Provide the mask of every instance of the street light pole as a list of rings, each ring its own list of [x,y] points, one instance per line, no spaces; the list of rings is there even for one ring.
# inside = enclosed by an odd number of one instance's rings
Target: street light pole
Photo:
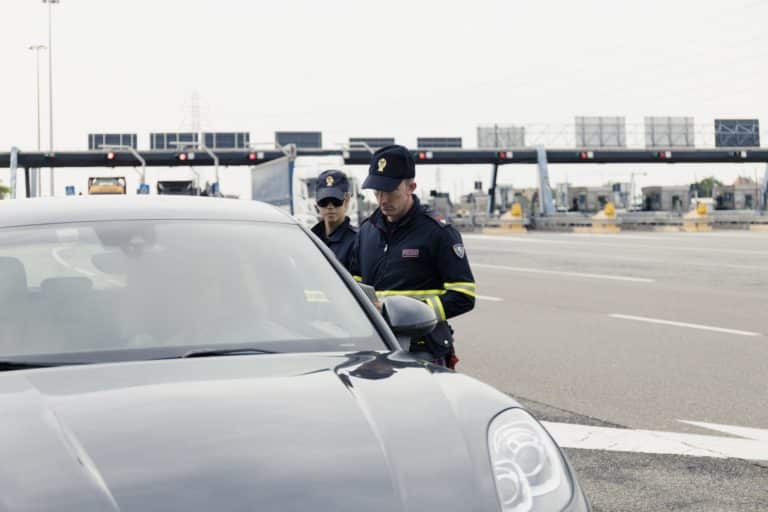
[[[41,119],[40,96],[40,63],[39,54],[40,50],[48,49],[45,45],[30,45],[28,49],[35,52],[36,62],[36,106],[37,128],[37,150],[40,151],[41,147]],[[40,172],[40,168],[35,171],[36,180],[35,178],[35,195],[39,197],[41,195]]]
[[[49,38],[48,43],[49,69],[49,152],[53,154],[54,141],[53,118],[53,83],[52,60],[52,5],[60,3],[60,0],[42,0],[44,4],[48,4],[48,34]],[[50,195],[54,196],[55,191],[54,186],[54,171],[52,167],[50,170]]]
[[[40,97],[40,70],[39,51],[48,48],[44,45],[38,45],[30,45],[28,49],[35,52],[36,60],[36,89],[37,93],[36,100],[37,122],[37,150],[40,151],[41,147],[41,120]]]

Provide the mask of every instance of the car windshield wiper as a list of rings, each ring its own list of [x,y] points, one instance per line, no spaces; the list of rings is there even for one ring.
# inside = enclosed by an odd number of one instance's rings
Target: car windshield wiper
[[[0,361],[0,372],[5,371],[19,370],[41,368],[61,366],[72,364],[81,364],[79,363],[69,363],[47,362],[35,362],[13,361]]]
[[[230,349],[203,349],[193,350],[176,357],[177,358],[211,357],[219,356],[238,355],[267,354],[276,354],[280,352],[251,348],[232,348]]]

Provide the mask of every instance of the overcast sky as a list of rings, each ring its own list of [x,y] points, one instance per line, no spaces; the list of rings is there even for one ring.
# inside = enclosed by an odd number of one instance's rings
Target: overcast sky
[[[475,146],[478,123],[547,123],[571,125],[575,115],[624,115],[631,126],[647,115],[695,116],[697,125],[710,125],[715,117],[755,117],[761,119],[763,146],[768,135],[768,29],[768,0],[514,1],[475,0],[464,2],[390,0],[386,2],[315,0],[250,1],[154,0],[63,0],[54,7],[54,130],[57,149],[85,149],[89,132],[138,132],[140,147],[149,147],[148,132],[188,129],[190,97],[199,94],[203,130],[250,131],[252,141],[271,141],[275,130],[319,130],[327,148],[352,136],[395,136],[399,142],[413,146],[417,136],[462,136],[466,148]],[[3,66],[0,105],[0,148],[35,149],[35,62],[29,44],[47,44],[47,6],[37,0],[1,0],[0,59]],[[552,168],[554,183],[567,173],[570,181],[599,181],[626,173],[619,167],[570,168]],[[707,173],[707,168],[667,166],[638,181],[684,182],[691,173]],[[43,147],[48,145],[47,55],[42,53]],[[454,174],[442,172],[442,182],[450,192],[452,184],[485,175],[488,170],[474,168]],[[505,168],[502,179],[523,186],[533,182],[533,171]],[[723,175],[764,173],[761,166],[718,167]]]

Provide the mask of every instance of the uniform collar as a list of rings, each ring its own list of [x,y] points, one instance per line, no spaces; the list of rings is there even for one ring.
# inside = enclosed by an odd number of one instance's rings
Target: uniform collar
[[[377,224],[385,228],[389,228],[395,230],[401,227],[407,226],[423,209],[419,199],[415,194],[412,195],[413,201],[411,209],[399,220],[393,223],[388,222],[380,209],[377,209]]]
[[[350,219],[347,215],[344,220],[330,235],[326,236],[325,230],[325,226],[324,221],[321,221],[312,228],[312,232],[324,240],[328,240],[334,242],[342,241],[343,235],[350,225]]]

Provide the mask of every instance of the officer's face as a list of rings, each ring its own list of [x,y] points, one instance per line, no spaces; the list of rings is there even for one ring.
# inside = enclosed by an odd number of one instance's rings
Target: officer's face
[[[416,183],[412,180],[403,180],[396,189],[391,192],[387,192],[376,190],[375,193],[381,212],[391,221],[398,220],[408,212],[412,205],[412,195],[416,188]]]
[[[318,203],[318,208],[320,215],[323,219],[323,220],[333,224],[341,221],[345,218],[348,205],[350,200],[348,194],[342,203],[335,199],[328,198]]]

